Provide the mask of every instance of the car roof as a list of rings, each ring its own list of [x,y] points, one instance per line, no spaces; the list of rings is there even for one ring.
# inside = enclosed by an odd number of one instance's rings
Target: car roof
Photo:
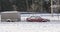
[[[33,17],[41,17],[39,16],[30,16]]]

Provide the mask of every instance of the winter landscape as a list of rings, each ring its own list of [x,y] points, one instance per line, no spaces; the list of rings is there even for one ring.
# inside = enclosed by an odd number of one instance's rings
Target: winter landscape
[[[0,0],[0,32],[60,32],[60,0]],[[36,17],[35,18],[30,16],[40,16],[36,18]],[[27,20],[31,22],[27,22]],[[30,19],[33,19],[33,20]],[[16,11],[18,11],[16,12]],[[17,13],[15,14],[15,13]],[[38,19],[36,20],[36,19]],[[11,12],[10,12],[11,11]],[[7,13],[7,14],[6,14]],[[33,20],[34,20],[34,21]],[[39,20],[39,21],[38,21]],[[36,21],[36,22],[35,22]]]
[[[58,16],[54,16],[52,17],[52,16],[48,16],[52,14],[21,14],[21,22],[0,22],[0,32],[60,32],[60,21],[59,21],[60,19],[58,19]],[[50,22],[26,22],[26,18],[30,16],[34,16],[35,15],[35,16],[40,16],[44,18],[50,19]],[[57,14],[54,14],[54,15],[57,15]],[[24,16],[27,15],[27,16]],[[43,15],[43,16],[40,15]],[[1,20],[1,17],[0,17]],[[1,16],[1,15],[0,15]],[[45,15],[45,16],[44,15]],[[59,17],[60,17],[60,16]]]

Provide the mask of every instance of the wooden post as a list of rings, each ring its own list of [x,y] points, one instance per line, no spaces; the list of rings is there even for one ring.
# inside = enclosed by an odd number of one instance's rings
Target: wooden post
[[[27,12],[29,10],[28,1],[29,0],[26,0]]]
[[[53,0],[51,0],[51,12],[53,18]]]

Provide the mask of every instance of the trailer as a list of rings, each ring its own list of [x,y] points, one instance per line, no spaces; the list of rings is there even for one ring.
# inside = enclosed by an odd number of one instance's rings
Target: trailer
[[[16,11],[9,11],[5,12],[1,12],[1,22],[17,22],[21,20],[20,17],[21,19],[20,14],[20,13]]]

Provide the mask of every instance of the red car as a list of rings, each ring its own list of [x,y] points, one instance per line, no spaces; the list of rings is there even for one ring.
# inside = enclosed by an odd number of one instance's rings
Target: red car
[[[32,16],[26,19],[28,22],[45,22],[50,21],[50,20],[42,18],[38,16]]]

